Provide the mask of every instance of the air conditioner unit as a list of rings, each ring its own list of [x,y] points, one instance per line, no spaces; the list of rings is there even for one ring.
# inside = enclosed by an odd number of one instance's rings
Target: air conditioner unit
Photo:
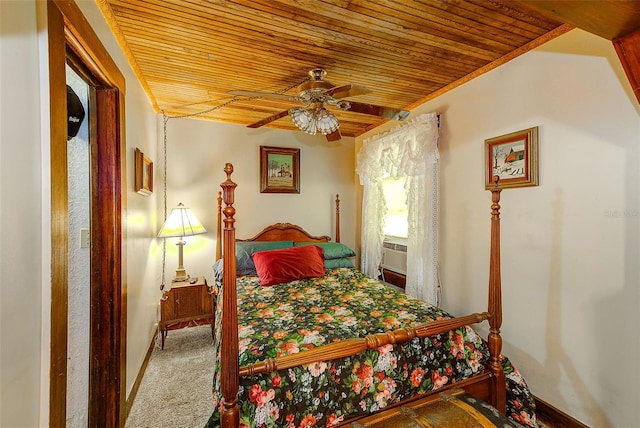
[[[406,275],[407,259],[407,249],[406,244],[393,242],[386,239],[383,243],[383,251],[381,265],[382,268],[405,275]]]

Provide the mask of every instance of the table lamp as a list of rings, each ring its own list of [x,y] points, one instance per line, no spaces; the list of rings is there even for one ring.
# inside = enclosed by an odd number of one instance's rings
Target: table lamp
[[[157,237],[161,238],[176,237],[180,238],[177,244],[179,251],[179,265],[176,271],[176,276],[171,282],[181,282],[186,281],[190,278],[183,265],[183,248],[186,243],[183,236],[191,236],[199,234],[206,233],[206,229],[203,226],[197,219],[190,209],[185,207],[181,202],[177,207],[172,209],[170,214],[165,221]]]

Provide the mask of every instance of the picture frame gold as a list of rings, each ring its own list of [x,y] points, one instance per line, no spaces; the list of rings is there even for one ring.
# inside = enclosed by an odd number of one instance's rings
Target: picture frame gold
[[[300,193],[300,149],[268,146],[260,146],[260,174],[261,178],[260,193]]]
[[[498,188],[509,188],[533,186],[538,186],[539,165],[538,160],[538,126],[485,140],[485,189],[495,188],[494,176],[499,176]]]
[[[153,162],[147,157],[144,154],[139,148],[135,148],[135,181],[134,188],[137,193],[144,195],[150,195],[153,191]]]

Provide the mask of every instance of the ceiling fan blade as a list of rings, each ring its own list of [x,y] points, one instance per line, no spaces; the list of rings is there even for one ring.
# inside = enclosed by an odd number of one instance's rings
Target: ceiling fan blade
[[[326,137],[327,141],[331,142],[340,140],[341,138],[341,134],[338,128],[337,130],[329,134],[326,134]]]
[[[258,97],[261,98],[272,98],[283,99],[291,101],[299,101],[297,97],[289,95],[274,93],[270,93],[250,91],[238,90],[227,91],[228,94],[236,96]]]
[[[289,110],[285,110],[283,111],[278,113],[261,120],[252,124],[248,125],[247,126],[247,127],[252,128],[258,128],[269,123],[284,117],[288,115],[289,114]]]
[[[349,107],[344,109],[345,111],[349,111],[366,114],[377,116],[393,120],[403,120],[407,118],[410,112],[406,110],[398,109],[389,107],[379,106],[371,104],[361,103],[352,101],[348,101]]]
[[[351,84],[346,85],[333,87],[325,91],[325,94],[333,96],[335,99],[339,99],[348,97],[370,93],[371,91],[367,88],[361,85]]]

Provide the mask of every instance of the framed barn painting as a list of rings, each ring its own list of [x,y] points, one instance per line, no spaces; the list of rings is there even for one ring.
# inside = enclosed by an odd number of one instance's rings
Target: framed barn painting
[[[300,193],[300,149],[278,147],[260,146],[261,191],[261,193]]]
[[[538,186],[538,126],[485,140],[485,189],[494,188],[494,175],[499,177],[498,188],[508,188],[532,186]]]

